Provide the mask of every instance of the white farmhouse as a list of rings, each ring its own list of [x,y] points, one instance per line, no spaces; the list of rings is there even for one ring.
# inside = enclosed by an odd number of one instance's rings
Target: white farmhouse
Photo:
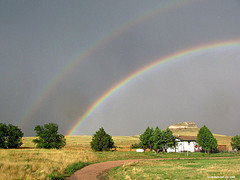
[[[178,143],[177,147],[175,148],[169,148],[168,147],[167,152],[187,152],[185,151],[193,152],[200,151],[200,149],[196,142],[196,136],[180,136],[176,137],[176,139]]]

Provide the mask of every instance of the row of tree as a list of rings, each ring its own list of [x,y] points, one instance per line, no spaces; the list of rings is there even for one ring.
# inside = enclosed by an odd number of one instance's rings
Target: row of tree
[[[177,142],[175,137],[173,135],[172,131],[168,128],[164,130],[162,130],[157,127],[155,129],[147,127],[147,128],[144,133],[140,135],[140,142],[139,146],[143,148],[145,151],[148,147],[150,150],[150,151],[154,150],[157,152],[161,151],[165,151],[166,152],[168,147],[175,147],[177,146]]]
[[[175,137],[170,129],[160,130],[157,126],[155,129],[147,127],[144,133],[140,135],[140,142],[138,146],[145,150],[148,148],[157,152],[162,151],[167,151],[167,147],[176,147],[177,145],[176,137]],[[66,144],[66,140],[63,134],[58,134],[58,124],[50,123],[43,126],[38,125],[35,128],[37,138],[33,140],[37,148],[44,148],[48,149],[51,148],[55,148],[59,149],[64,147]],[[24,134],[22,132],[18,127],[11,124],[5,125],[7,124],[0,123],[0,148],[19,148],[22,144],[22,138]],[[92,149],[95,151],[100,151],[109,150],[115,148],[114,142],[111,136],[105,132],[105,130],[101,127],[93,136],[90,144]],[[199,131],[197,137],[197,142],[204,152],[212,152],[216,151],[218,146],[217,141],[209,129],[204,125]],[[237,136],[232,137],[231,142],[233,149],[240,150],[240,135],[235,135]]]
[[[168,147],[176,148],[177,144],[176,137],[174,136],[173,135],[172,131],[168,128],[164,130],[160,130],[157,126],[155,129],[147,127],[147,128],[144,133],[140,135],[140,143],[136,146],[142,148],[145,150],[149,148],[151,152],[153,149],[157,152],[161,151],[165,151],[166,152]],[[205,153],[216,152],[217,150],[218,145],[217,140],[213,135],[211,131],[204,125],[198,132],[196,141]],[[238,135],[237,135],[231,138],[231,144],[232,148],[237,150],[238,152],[240,149],[240,136]]]
[[[145,150],[149,147],[150,151],[154,150],[157,152],[165,151],[166,152],[169,147],[171,148],[175,148],[178,144],[175,137],[170,129],[168,128],[164,130],[160,130],[157,126],[155,129],[147,127],[147,128],[144,133],[140,135],[140,142],[139,147],[141,147]],[[215,138],[210,130],[205,126],[204,126],[199,130],[196,141],[205,153],[208,153],[216,151],[218,146],[216,138]]]
[[[175,148],[178,144],[178,143],[175,136],[174,137],[172,131],[168,128],[164,130],[162,130],[157,127],[155,129],[147,127],[144,133],[140,135],[140,143],[137,145],[133,145],[142,148],[145,150],[150,148],[150,151],[154,150],[157,152],[165,151],[166,152],[168,147]],[[113,141],[112,136],[105,132],[105,131],[102,126],[93,136],[90,144],[92,149],[95,151],[104,151],[109,150],[113,148],[116,148]],[[216,139],[213,135],[211,131],[205,125],[199,130],[196,141],[205,153],[215,152],[217,149],[218,144]],[[237,135],[232,138],[231,144],[234,150],[235,149],[240,150],[240,136]]]
[[[32,141],[36,144],[37,149],[38,148],[44,148],[48,149],[53,148],[59,149],[65,146],[66,145],[66,141],[65,137],[61,134],[58,134],[58,125],[53,123],[50,123],[43,126],[38,125],[35,128],[37,138]],[[0,148],[18,148],[23,144],[22,141],[23,134],[20,128],[11,124],[5,125],[7,124],[0,123]]]

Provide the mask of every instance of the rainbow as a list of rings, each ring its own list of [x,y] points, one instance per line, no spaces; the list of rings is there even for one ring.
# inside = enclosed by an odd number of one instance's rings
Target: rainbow
[[[107,33],[106,34],[95,41],[90,45],[86,48],[71,61],[58,72],[47,84],[44,88],[40,90],[36,98],[30,104],[18,121],[18,126],[23,127],[25,123],[29,122],[31,119],[33,115],[40,107],[42,103],[45,99],[53,90],[57,85],[60,82],[82,62],[88,57],[98,50],[101,47],[105,44],[109,43],[110,42],[121,34],[126,31],[130,28],[137,25],[138,24],[144,22],[150,18],[154,18],[155,17],[161,13],[168,12],[185,4],[189,4],[194,2],[190,0],[173,0],[171,1],[164,2],[159,5],[159,6],[154,8],[138,16],[133,18],[119,26]]]
[[[76,122],[72,128],[71,128],[67,134],[67,135],[71,135],[75,134],[80,125],[85,121],[86,121],[89,116],[100,106],[116,92],[118,91],[126,85],[134,80],[139,76],[144,74],[145,72],[150,71],[164,63],[171,61],[177,60],[179,58],[188,56],[198,52],[203,52],[209,50],[218,48],[222,48],[234,46],[240,46],[240,40],[234,40],[232,41],[219,42],[217,43],[209,44],[196,47],[181,51],[154,61],[146,66],[143,67],[126,77],[122,80],[116,84],[99,97],[87,110]]]

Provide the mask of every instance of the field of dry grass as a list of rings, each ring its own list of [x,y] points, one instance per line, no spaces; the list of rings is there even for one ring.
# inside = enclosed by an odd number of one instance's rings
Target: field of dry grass
[[[76,162],[82,161],[83,162],[94,162],[103,160],[103,157],[97,155],[91,150],[90,145],[91,140],[92,136],[67,136],[66,139],[67,144],[64,148],[59,150],[53,149],[49,150],[43,149],[35,149],[34,143],[32,141],[36,137],[23,137],[23,144],[20,149],[0,149],[0,179],[4,180],[7,179],[44,179],[50,174],[55,172],[62,175],[67,166]],[[131,144],[139,142],[139,137],[135,136],[131,137],[125,136],[117,136],[113,138],[116,146],[118,146],[120,151],[124,150],[128,151]],[[122,155],[123,157],[126,155]]]
[[[63,173],[67,166],[76,162],[82,161],[83,162],[90,162],[97,161],[97,156],[93,152],[89,151],[70,150],[66,149],[60,150],[30,149],[10,149],[6,150],[0,149],[0,175],[1,173],[0,179],[45,179],[47,175],[48,175],[54,172],[61,174]]]
[[[138,154],[133,152],[129,152],[131,144],[139,143],[139,136],[113,136],[113,139],[117,147],[117,152],[113,152],[109,154],[111,152],[96,153],[91,150],[90,145],[91,140],[92,136],[67,136],[66,139],[67,145],[63,149],[59,150],[54,149],[50,150],[40,149],[36,149],[32,141],[36,137],[23,137],[23,144],[20,149],[0,149],[0,179],[45,179],[50,174],[54,172],[62,174],[68,165],[81,161],[84,162],[93,162],[100,161],[121,159],[138,158],[149,158],[148,155]],[[229,145],[231,137],[227,136],[219,135],[215,135],[220,144],[225,144]],[[193,132],[187,133],[183,135],[193,135]],[[124,152],[118,152],[120,151],[126,151]]]

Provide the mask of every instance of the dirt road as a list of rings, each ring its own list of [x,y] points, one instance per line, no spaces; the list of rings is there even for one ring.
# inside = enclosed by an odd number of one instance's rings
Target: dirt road
[[[93,164],[85,167],[84,168],[79,170],[72,175],[71,177],[67,178],[67,180],[95,180],[100,179],[107,174],[107,172],[111,169],[115,167],[120,166],[127,163],[143,161],[157,160],[161,160],[180,159],[178,158],[161,158],[159,159],[137,159],[125,160],[111,161]],[[217,159],[234,158],[238,158],[236,157],[209,157],[207,158],[179,158],[182,159]]]

